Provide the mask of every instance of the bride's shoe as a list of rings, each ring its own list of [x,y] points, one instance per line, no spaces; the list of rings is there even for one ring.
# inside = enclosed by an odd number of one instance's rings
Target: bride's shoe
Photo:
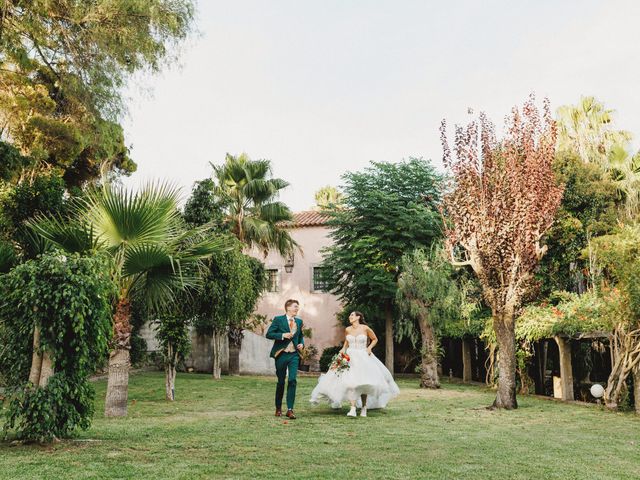
[[[361,409],[361,413],[360,416],[363,417],[367,417],[367,409],[368,408],[364,407]]]
[[[357,407],[351,407],[350,411],[347,414],[348,417],[357,417],[356,408]]]

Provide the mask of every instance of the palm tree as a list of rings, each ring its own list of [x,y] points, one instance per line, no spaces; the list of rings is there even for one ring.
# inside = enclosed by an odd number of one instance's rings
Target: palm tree
[[[585,163],[596,163],[607,169],[607,162],[610,151],[614,146],[628,143],[632,135],[626,131],[612,129],[614,110],[608,109],[594,97],[582,97],[577,106],[569,105],[562,106],[557,110],[558,124],[558,145],[561,150],[575,151]]]
[[[580,103],[576,106],[568,105],[558,108],[558,141],[559,149],[576,152],[585,163],[593,163],[599,165],[610,177],[616,184],[619,191],[625,202],[625,215],[629,218],[633,218],[638,212],[640,208],[640,154],[630,155],[629,150],[631,135],[628,131],[612,129],[614,110],[606,109],[604,104],[593,97],[582,97]]]
[[[142,300],[155,312],[176,301],[176,295],[181,289],[198,285],[198,278],[194,271],[202,259],[223,248],[224,241],[208,234],[205,227],[189,230],[184,227],[178,209],[179,191],[166,184],[151,184],[136,193],[108,184],[91,191],[73,205],[71,220],[40,217],[30,223],[31,227],[47,240],[62,249],[70,252],[107,251],[112,259],[112,275],[119,291],[114,310],[114,348],[110,354],[108,383],[105,406],[105,416],[125,416],[127,412],[130,336],[131,301],[134,297]]]
[[[211,164],[214,170],[215,194],[223,209],[226,223],[230,226],[230,230],[241,242],[249,247],[258,247],[266,254],[271,247],[284,255],[290,254],[297,245],[282,223],[292,219],[292,214],[289,208],[277,199],[281,190],[289,186],[288,182],[278,178],[271,178],[271,163],[267,160],[252,160],[244,153],[236,157],[227,153],[224,163],[220,166]]]
[[[336,188],[332,186],[325,186],[318,190],[315,194],[315,199],[317,208],[321,210],[333,207],[341,207],[345,196]]]
[[[639,213],[640,207],[640,151],[632,156],[624,145],[615,145],[609,153],[608,160],[609,173],[616,184],[618,190],[624,198],[625,204],[625,213],[628,219],[632,219]]]

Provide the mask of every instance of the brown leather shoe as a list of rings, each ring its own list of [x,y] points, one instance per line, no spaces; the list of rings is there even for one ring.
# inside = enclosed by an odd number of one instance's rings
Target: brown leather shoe
[[[288,409],[286,415],[289,419],[296,419],[296,417],[293,411],[294,410]]]
[[[280,408],[276,408],[275,415],[277,417],[281,417],[282,415],[282,410]]]

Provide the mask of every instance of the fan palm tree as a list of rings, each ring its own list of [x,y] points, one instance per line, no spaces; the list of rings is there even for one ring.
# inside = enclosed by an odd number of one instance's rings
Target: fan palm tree
[[[209,236],[205,227],[189,230],[184,227],[178,209],[178,190],[166,184],[151,184],[136,193],[108,184],[92,191],[73,205],[71,219],[39,217],[30,223],[31,228],[59,248],[71,252],[106,251],[112,258],[112,276],[119,289],[113,317],[114,328],[113,349],[110,354],[108,383],[105,407],[105,416],[125,416],[127,412],[130,337],[131,299],[138,297],[156,312],[176,300],[176,294],[183,288],[197,286],[199,280],[194,267],[198,267],[201,260],[225,247],[222,238]]]
[[[628,143],[632,135],[626,131],[612,129],[614,110],[608,109],[594,97],[582,97],[578,105],[568,105],[562,106],[557,110],[558,124],[558,145],[561,150],[568,150],[576,152],[584,162],[598,164],[607,169],[607,162],[609,153],[614,146]]]
[[[252,160],[244,153],[238,156],[227,155],[224,163],[220,166],[211,164],[214,170],[215,194],[222,207],[231,231],[241,242],[249,247],[258,247],[266,254],[271,247],[284,255],[290,254],[297,245],[282,223],[292,219],[292,213],[285,204],[277,200],[280,191],[288,186],[288,182],[278,178],[271,178],[271,165],[269,160]]]
[[[629,152],[623,145],[616,145],[610,150],[608,160],[609,172],[612,178],[615,182],[618,190],[624,198],[626,216],[631,219],[638,215],[640,208],[640,151],[633,156]]]
[[[332,186],[326,186],[318,190],[315,194],[315,199],[317,208],[321,210],[326,209],[333,207],[341,207],[344,199],[344,195],[336,188]]]

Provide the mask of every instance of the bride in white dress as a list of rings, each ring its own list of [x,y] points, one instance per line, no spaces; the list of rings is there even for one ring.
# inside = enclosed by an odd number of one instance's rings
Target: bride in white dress
[[[349,319],[351,326],[346,328],[346,339],[340,353],[346,353],[349,357],[350,368],[342,372],[331,369],[326,373],[320,376],[318,383],[312,392],[310,400],[313,404],[318,404],[322,400],[328,401],[333,408],[340,408],[343,402],[350,402],[351,408],[347,416],[352,417],[357,416],[356,407],[361,407],[361,417],[367,417],[367,409],[384,408],[390,399],[398,395],[399,389],[388,369],[372,353],[372,348],[377,344],[378,340],[372,329],[366,325],[362,313],[355,311],[350,314]],[[369,339],[372,342],[367,345]]]

